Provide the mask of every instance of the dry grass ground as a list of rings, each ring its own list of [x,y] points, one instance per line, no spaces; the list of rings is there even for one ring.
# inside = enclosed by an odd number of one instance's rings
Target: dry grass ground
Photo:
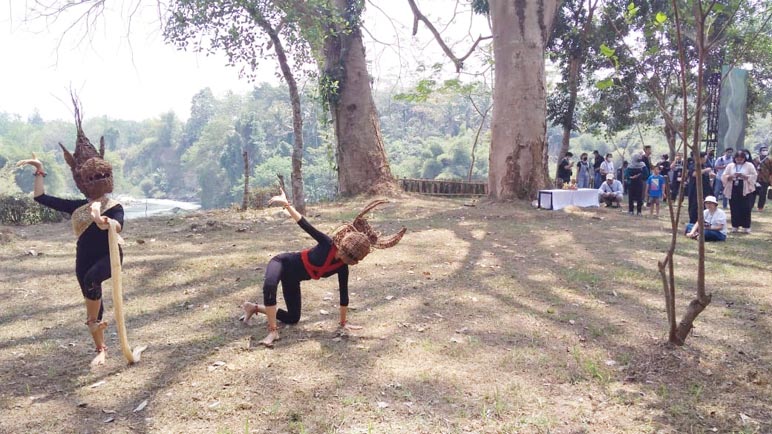
[[[242,214],[224,211],[128,221],[125,233],[125,306],[131,344],[150,346],[137,366],[126,366],[111,324],[109,361],[105,367],[91,370],[92,345],[83,322],[85,311],[74,277],[74,240],[67,223],[29,227],[0,227],[0,432],[317,433],[629,433],[772,432],[772,357],[770,353],[772,298],[772,213],[754,214],[754,235],[731,235],[727,243],[708,244],[708,286],[714,301],[700,317],[684,349],[665,346],[666,318],[656,265],[670,241],[665,219],[634,218],[605,208],[574,213],[535,210],[524,204],[483,204],[466,208],[463,201],[407,196],[373,216],[376,226],[388,233],[404,224],[410,230],[398,247],[374,253],[353,269],[351,281],[351,322],[365,327],[348,339],[335,338],[337,279],[305,282],[302,322],[282,330],[283,338],[272,351],[255,345],[265,333],[264,316],[249,328],[236,322],[242,300],[258,300],[266,262],[275,254],[312,246],[312,239],[275,209]],[[695,279],[696,243],[680,237],[677,255],[679,316],[692,296]],[[354,216],[364,201],[313,206],[310,221],[325,232]]]

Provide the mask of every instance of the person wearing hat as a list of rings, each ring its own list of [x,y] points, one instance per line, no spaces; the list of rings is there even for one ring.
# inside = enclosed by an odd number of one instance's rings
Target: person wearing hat
[[[317,241],[317,246],[299,252],[283,253],[271,259],[266,267],[263,289],[263,305],[245,301],[243,306],[244,314],[241,319],[247,325],[252,315],[259,312],[267,316],[268,334],[260,343],[269,348],[280,338],[277,324],[277,320],[287,324],[296,324],[301,318],[301,281],[325,278],[338,274],[340,327],[343,333],[347,328],[348,284],[349,266],[355,265],[366,257],[373,248],[383,249],[391,247],[398,243],[406,231],[404,227],[398,232],[390,237],[382,238],[371,227],[365,218],[365,214],[377,206],[389,201],[377,200],[370,203],[352,222],[337,229],[332,237],[317,230],[289,203],[282,188],[281,194],[271,198],[268,205],[279,204],[286,210],[297,224]],[[276,294],[280,282],[287,310],[277,309]]]
[[[747,159],[748,153],[744,150],[738,150],[734,155],[734,161],[725,168],[722,178],[724,186],[724,194],[729,200],[731,211],[731,220],[732,232],[737,232],[741,229],[746,233],[751,233],[751,214],[755,198],[757,172],[752,162]]]
[[[704,199],[705,206],[704,217],[705,226],[704,237],[706,242],[711,241],[726,241],[727,227],[726,215],[723,210],[718,208],[718,203],[715,197],[711,195]],[[685,232],[686,236],[693,239],[697,239],[700,234],[700,227],[699,223],[687,223]]]
[[[623,197],[623,190],[621,182],[615,179],[613,174],[610,173],[606,175],[606,182],[604,182],[598,190],[599,198],[599,202],[605,202],[606,207],[610,207],[615,203],[614,207],[619,208]]]
[[[29,165],[35,168],[34,200],[42,205],[71,215],[72,229],[77,238],[75,268],[75,274],[85,301],[87,317],[86,323],[95,345],[96,355],[91,362],[92,366],[105,364],[107,348],[104,333],[108,323],[102,320],[104,309],[102,301],[102,283],[111,277],[111,266],[109,254],[108,233],[110,219],[117,222],[117,229],[119,233],[124,226],[124,211],[122,205],[108,196],[113,190],[113,172],[111,164],[103,158],[105,154],[104,138],[100,138],[100,150],[96,149],[85,135],[81,126],[81,117],[78,103],[73,96],[77,131],[75,151],[71,154],[60,142],[65,161],[70,167],[73,178],[77,187],[85,197],[81,199],[65,199],[45,194],[44,181],[46,175],[42,163],[35,157],[17,162],[17,166]],[[119,246],[120,259],[122,263],[123,253]]]

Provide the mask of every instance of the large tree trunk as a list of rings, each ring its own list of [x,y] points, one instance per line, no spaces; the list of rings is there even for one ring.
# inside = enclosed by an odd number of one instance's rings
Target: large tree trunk
[[[324,45],[324,57],[325,61],[323,86],[330,108],[337,144],[337,152],[338,180],[340,193],[345,196],[360,194],[376,194],[394,191],[396,187],[387,159],[381,134],[378,116],[373,100],[359,20],[361,11],[356,0],[334,0],[335,5],[348,28],[335,29],[334,35],[327,38]]]
[[[544,48],[552,25],[558,0],[489,0],[494,39],[495,79],[489,176],[489,194],[492,199],[501,200],[535,198],[538,192],[548,184],[546,133],[546,102]]]

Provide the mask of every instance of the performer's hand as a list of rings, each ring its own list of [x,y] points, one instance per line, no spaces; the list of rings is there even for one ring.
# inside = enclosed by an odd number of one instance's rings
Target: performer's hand
[[[100,216],[101,212],[101,203],[97,201],[96,201],[91,204],[90,209],[91,207],[91,213],[92,217],[96,219]]]
[[[16,167],[21,167],[25,165],[30,165],[34,167],[35,167],[36,171],[43,171],[43,166],[41,161],[37,159],[37,158],[34,152],[32,154],[32,158],[30,159],[21,160],[16,163]]]
[[[104,229],[104,225],[108,225],[108,218],[101,215],[101,203],[96,201],[90,205],[91,211],[91,215],[94,222],[102,228]]]
[[[280,188],[280,195],[274,196],[267,202],[269,206],[275,203],[276,203],[282,206],[287,206],[289,203],[286,197],[284,190]]]

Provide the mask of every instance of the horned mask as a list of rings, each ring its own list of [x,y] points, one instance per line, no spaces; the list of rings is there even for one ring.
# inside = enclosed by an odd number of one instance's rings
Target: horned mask
[[[336,230],[333,236],[333,242],[338,249],[344,252],[353,259],[360,261],[375,248],[380,249],[385,249],[394,246],[401,240],[407,229],[404,226],[399,232],[387,237],[383,237],[372,228],[365,217],[366,214],[376,207],[389,202],[387,200],[376,200],[367,205],[353,221],[352,223],[344,225]]]
[[[100,137],[100,147],[98,152],[82,130],[80,109],[78,101],[73,95],[73,102],[75,106],[75,115],[77,134],[75,151],[71,154],[60,142],[59,144],[63,151],[65,160],[70,167],[77,187],[86,197],[93,200],[113,191],[113,176],[111,164],[104,159],[105,148],[104,137]]]

